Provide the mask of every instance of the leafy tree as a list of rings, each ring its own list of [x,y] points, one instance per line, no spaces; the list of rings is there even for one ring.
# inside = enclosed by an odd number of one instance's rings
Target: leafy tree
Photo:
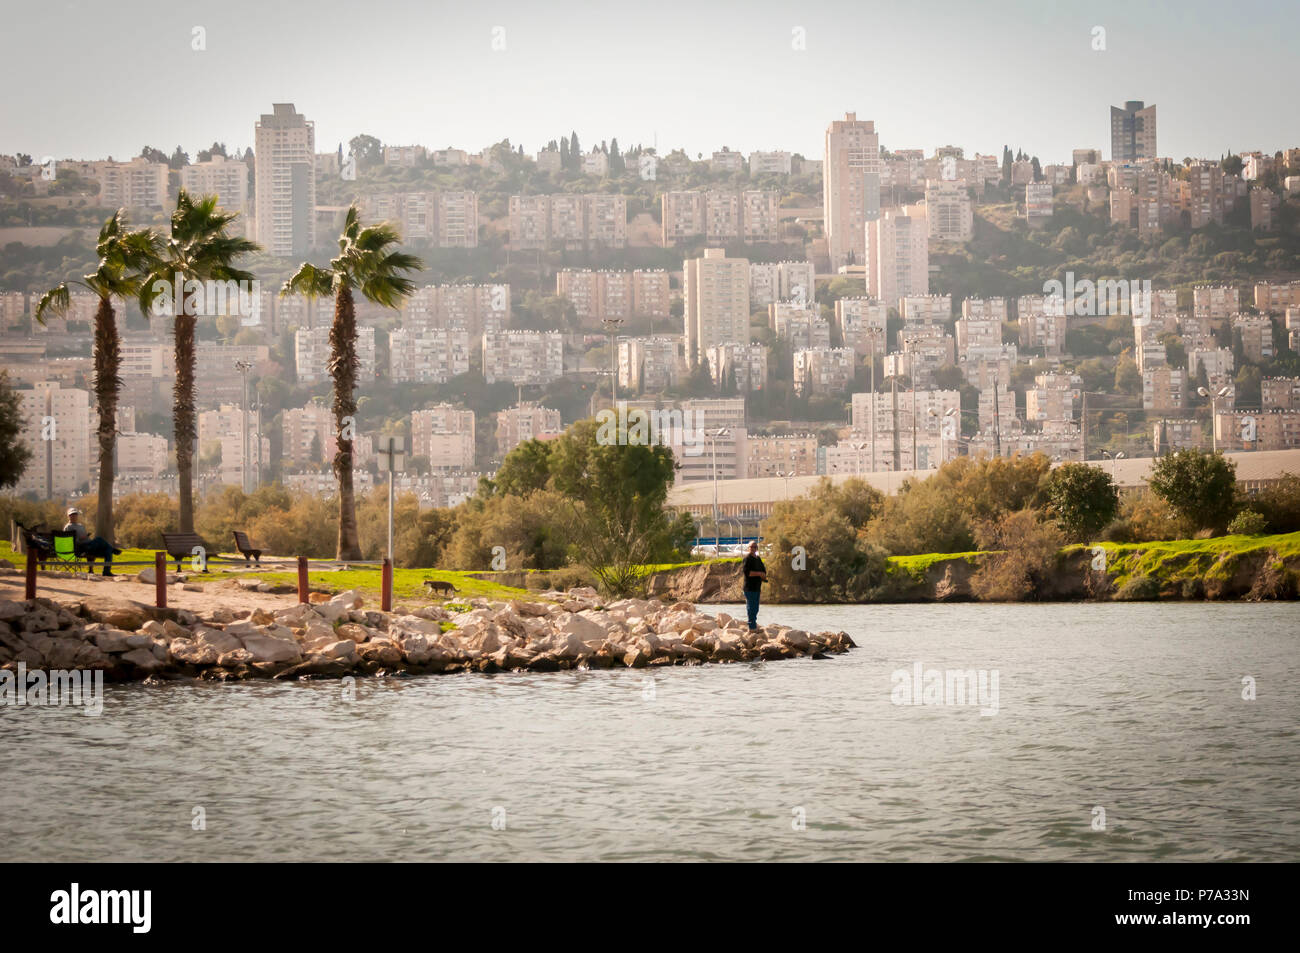
[[[349,142],[350,152],[355,157],[358,170],[362,170],[383,164],[383,149],[381,141],[376,137],[366,134],[362,134],[352,138]]]
[[[641,565],[663,562],[679,553],[686,543],[684,522],[671,519],[665,508],[668,490],[673,482],[676,467],[671,450],[661,445],[628,444],[625,431],[613,435],[590,419],[576,423],[554,442],[551,460],[552,485],[566,497],[573,517],[574,557],[597,577],[603,588],[612,593],[627,593],[636,587]]]
[[[1152,491],[1169,506],[1175,516],[1198,529],[1223,530],[1232,518],[1236,502],[1236,464],[1219,452],[1207,453],[1198,449],[1185,449],[1157,459],[1148,481]]]
[[[113,299],[133,297],[139,292],[142,272],[156,254],[157,240],[150,230],[126,231],[125,213],[119,210],[105,222],[99,233],[96,249],[100,259],[96,271],[77,282],[97,296],[98,303],[94,319],[94,389],[98,417],[99,477],[95,524],[95,535],[111,541],[114,537],[113,487],[116,469],[115,448],[117,409],[122,382],[120,378],[121,352]],[[64,282],[41,296],[33,318],[43,325],[50,314],[65,315],[70,305],[69,283]]]
[[[333,464],[339,483],[338,541],[336,559],[355,560],[362,558],[357,526],[353,482],[353,436],[357,411],[356,380],[360,365],[356,350],[357,332],[353,292],[358,290],[366,299],[386,308],[397,309],[403,299],[414,293],[415,283],[402,274],[423,268],[419,257],[389,249],[401,241],[396,229],[388,223],[363,227],[356,205],[349,207],[339,241],[339,254],[324,268],[305,261],[283,287],[281,295],[301,294],[312,300],[329,293],[335,296],[335,313],[330,335],[331,355],[329,366],[334,392],[333,407],[338,438]]]
[[[888,564],[884,549],[861,539],[849,520],[824,500],[805,498],[775,503],[772,515],[762,522],[762,533],[769,547],[768,557],[765,561],[774,595],[783,600],[817,603],[865,600],[884,583]]]
[[[491,485],[492,492],[502,495],[525,496],[545,489],[550,479],[551,453],[552,442],[533,439],[520,444],[507,454]]]
[[[1081,463],[1065,463],[1052,471],[1047,478],[1045,487],[1048,504],[1048,513],[1055,518],[1068,537],[1075,541],[1086,541],[1091,539],[1113,520],[1118,512],[1119,500],[1117,489],[1109,474],[1102,469]]]
[[[192,197],[186,189],[180,189],[170,223],[170,229],[152,253],[137,297],[142,313],[149,315],[169,298],[174,325],[175,373],[173,401],[179,492],[179,527],[182,532],[194,531],[193,450],[196,433],[195,390],[197,317],[183,295],[178,300],[171,290],[175,281],[252,281],[253,274],[235,267],[236,260],[261,248],[254,242],[228,233],[238,214],[219,210],[216,196]]]
[[[21,413],[21,401],[15,389],[10,385],[7,370],[0,369],[0,445],[7,449],[0,457],[0,488],[11,486],[18,482],[32,456],[32,450],[23,443],[22,438],[25,422]]]

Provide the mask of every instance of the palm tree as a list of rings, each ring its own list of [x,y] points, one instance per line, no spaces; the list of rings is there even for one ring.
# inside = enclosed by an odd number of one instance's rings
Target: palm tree
[[[121,360],[120,343],[113,299],[137,295],[144,271],[155,254],[158,238],[150,229],[127,231],[125,212],[120,210],[105,222],[99,233],[96,246],[99,262],[95,271],[72,283],[85,287],[99,298],[94,320],[94,388],[98,417],[99,471],[98,496],[95,517],[95,535],[109,541],[114,537],[113,491],[115,472],[116,415],[122,381],[119,376]],[[70,305],[69,282],[64,282],[42,295],[35,312],[35,319],[43,325],[49,315],[65,315]]]
[[[181,188],[171,220],[169,234],[161,240],[139,291],[140,308],[148,315],[169,299],[174,323],[175,373],[174,389],[174,421],[180,501],[179,527],[182,532],[193,532],[193,454],[196,437],[195,387],[196,363],[196,308],[187,305],[191,293],[186,283],[216,281],[252,281],[252,273],[233,267],[237,258],[261,249],[255,242],[227,233],[238,214],[219,210],[216,196],[193,197]],[[174,294],[172,288],[178,286],[186,289],[183,295]]]
[[[358,560],[362,558],[356,521],[353,482],[353,435],[357,408],[355,392],[359,363],[356,350],[356,327],[353,291],[358,289],[365,298],[384,307],[396,309],[415,289],[414,282],[400,273],[424,268],[419,257],[388,249],[401,241],[399,233],[388,223],[362,227],[356,205],[349,208],[339,240],[339,253],[326,268],[304,262],[282,288],[281,295],[301,294],[311,299],[333,293],[335,300],[335,312],[330,334],[331,354],[329,368],[333,381],[337,450],[332,463],[339,482],[339,529],[337,553],[338,560]]]

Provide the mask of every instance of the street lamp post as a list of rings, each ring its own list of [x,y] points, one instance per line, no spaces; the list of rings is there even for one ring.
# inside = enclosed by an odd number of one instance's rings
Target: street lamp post
[[[615,342],[615,335],[625,322],[623,318],[606,318],[601,321],[609,336],[611,356],[611,394],[613,407],[617,411],[617,354]]]
[[[389,436],[380,440],[380,447],[376,452],[382,459],[381,469],[388,471],[388,538],[387,555],[391,565],[393,557],[393,533],[394,487],[395,474],[404,469],[405,455],[404,437]]]
[[[250,450],[249,437],[249,406],[248,375],[253,366],[251,362],[241,361],[235,361],[235,368],[241,374],[243,383],[243,398],[241,443],[242,447],[241,472],[242,489],[246,493],[250,492],[248,475]]]
[[[1201,396],[1209,399],[1211,404],[1211,419],[1212,451],[1217,453],[1217,404],[1219,400],[1228,396],[1232,389],[1225,385],[1217,393],[1212,393],[1203,387],[1198,387],[1198,392]]]
[[[712,459],[712,472],[714,488],[713,517],[715,528],[715,556],[718,552],[720,547],[719,513],[718,492],[718,477],[716,453],[717,438],[729,436],[731,432],[726,428],[720,428],[715,430],[705,430],[705,437],[710,440]]]

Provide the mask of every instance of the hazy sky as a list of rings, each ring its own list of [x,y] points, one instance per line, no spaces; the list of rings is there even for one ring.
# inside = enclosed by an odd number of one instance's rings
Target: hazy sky
[[[531,152],[575,128],[585,149],[602,138],[707,153],[724,145],[744,151],[780,148],[820,158],[826,124],[849,110],[877,122],[882,145],[892,149],[961,145],[969,154],[1021,147],[1045,161],[1068,160],[1074,147],[1109,148],[1108,106],[1135,98],[1159,105],[1159,152],[1175,158],[1300,145],[1294,41],[1300,33],[1300,2],[1244,0],[1229,4],[1176,0],[975,2],[952,0],[878,3],[871,0],[693,0],[442,2],[438,0],[205,0],[0,0],[0,81],[0,152],[64,158],[131,157],[147,143],[169,152],[179,143],[192,155],[216,139],[241,148],[252,144],[254,122],[276,102],[292,102],[316,124],[318,151],[365,131],[390,144],[452,145],[473,151],[506,137]],[[206,51],[192,50],[193,27],[205,28]],[[1092,50],[1094,26],[1105,28],[1105,51]],[[792,49],[796,28],[802,29],[807,49]]]

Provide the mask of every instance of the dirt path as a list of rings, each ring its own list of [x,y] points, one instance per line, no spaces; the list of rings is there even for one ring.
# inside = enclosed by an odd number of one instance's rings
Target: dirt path
[[[275,594],[246,590],[230,579],[214,582],[203,582],[192,576],[189,582],[203,587],[201,592],[186,591],[179,585],[167,586],[168,607],[185,609],[204,616],[215,608],[224,606],[235,610],[259,608],[270,610],[292,606],[297,603],[297,594]],[[73,600],[88,597],[129,600],[150,606],[155,604],[156,586],[137,582],[135,575],[105,578],[98,574],[87,577],[64,573],[37,573],[37,595],[57,601]],[[20,574],[0,576],[0,599],[18,601],[24,598],[25,578]],[[377,603],[366,608],[379,608]]]

